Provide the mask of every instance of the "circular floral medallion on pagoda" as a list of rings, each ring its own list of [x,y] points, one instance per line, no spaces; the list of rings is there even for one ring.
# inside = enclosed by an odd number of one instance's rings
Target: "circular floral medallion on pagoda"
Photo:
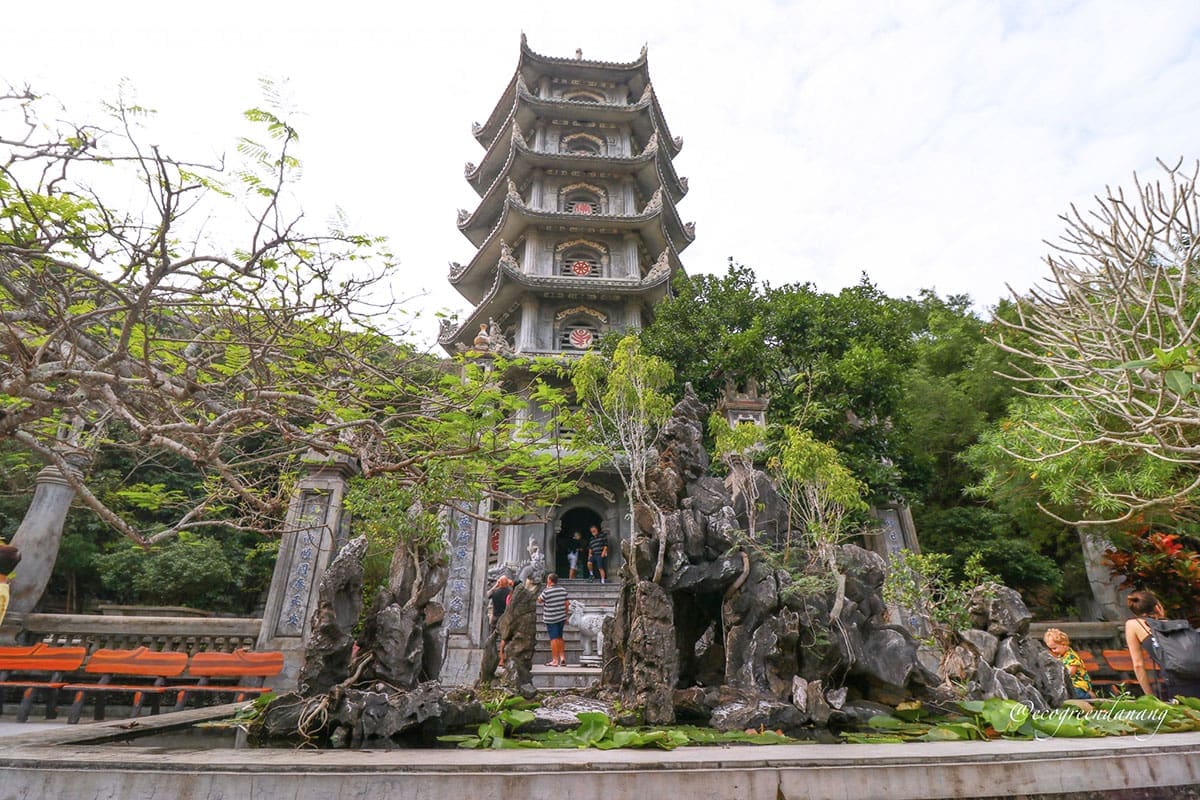
[[[578,349],[587,349],[592,345],[594,337],[592,332],[585,328],[577,328],[570,331],[569,340],[572,346]]]

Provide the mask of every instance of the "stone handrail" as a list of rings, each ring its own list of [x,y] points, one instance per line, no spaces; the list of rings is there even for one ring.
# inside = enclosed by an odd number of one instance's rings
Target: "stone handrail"
[[[59,645],[86,645],[90,651],[101,648],[131,648],[142,646],[158,651],[185,651],[190,655],[200,651],[230,652],[239,648],[254,649],[262,621],[257,618],[207,618],[151,616],[110,616],[71,614],[50,614],[32,613],[24,616],[18,639],[26,645],[41,642]]]
[[[1047,628],[1059,628],[1070,638],[1072,648],[1076,650],[1088,650],[1098,655],[1103,649],[1120,649],[1125,647],[1123,632],[1124,623],[1113,621],[1094,621],[1090,622],[1068,621],[1039,621],[1030,624],[1029,635],[1040,641]]]

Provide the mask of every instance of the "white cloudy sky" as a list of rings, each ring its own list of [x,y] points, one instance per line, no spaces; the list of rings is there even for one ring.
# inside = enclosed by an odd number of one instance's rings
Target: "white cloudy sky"
[[[471,122],[485,120],[515,68],[521,30],[538,52],[628,62],[648,43],[652,78],[673,132],[686,140],[676,168],[692,183],[680,216],[697,222],[698,240],[683,256],[689,272],[720,272],[731,255],[774,284],[808,280],[828,291],[856,282],[863,270],[889,294],[968,292],[983,309],[1003,296],[1006,282],[1023,291],[1043,275],[1042,259],[1068,205],[1153,168],[1155,160],[1200,157],[1200,3],[1189,0],[1089,2],[793,2],[762,0],[675,2],[362,2],[90,2],[64,1],[34,12],[32,3],[6,10],[0,78],[57,94],[76,108],[114,94],[119,79],[128,78],[143,103],[158,109],[165,136],[210,149],[229,147],[241,110],[260,103],[258,77],[285,79],[300,116],[306,174],[301,192],[310,215],[324,215],[335,203],[368,230],[389,236],[404,268],[397,294],[429,293],[416,302],[426,309],[466,310],[445,280],[447,261],[469,259],[470,246],[454,227],[455,210],[476,200],[462,177],[462,165],[483,153],[470,135]]]

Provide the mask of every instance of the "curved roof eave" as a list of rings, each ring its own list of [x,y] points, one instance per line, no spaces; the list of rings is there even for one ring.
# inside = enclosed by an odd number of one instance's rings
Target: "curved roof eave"
[[[644,149],[639,155],[630,157],[614,157],[559,153],[545,153],[531,149],[515,128],[507,161],[484,193],[481,202],[471,214],[459,217],[458,228],[476,248],[483,243],[494,226],[481,225],[483,220],[491,219],[507,193],[503,178],[524,179],[524,172],[515,174],[516,164],[525,159],[532,159],[528,167],[543,166],[570,168],[596,168],[615,167],[636,173],[641,165],[652,165],[657,184],[651,189],[665,187],[675,203],[686,194],[687,187],[672,170],[670,179],[664,177],[662,167],[664,160],[669,165],[669,159],[659,158],[659,150]]]
[[[439,344],[451,354],[455,353],[454,344],[466,344],[465,337],[469,335],[473,341],[474,335],[469,332],[479,325],[481,319],[487,319],[489,314],[494,317],[494,306],[504,287],[514,285],[504,280],[505,270],[497,268],[492,276],[492,281],[486,294],[478,301],[470,314],[456,327],[444,326],[438,337]],[[499,322],[504,323],[502,318]]]
[[[539,224],[548,225],[570,223],[580,227],[603,226],[638,230],[649,250],[654,252],[669,249],[675,263],[679,263],[679,252],[694,239],[685,228],[678,232],[685,243],[679,248],[668,229],[667,216],[663,214],[662,204],[653,208],[649,207],[639,215],[598,215],[580,216],[556,212],[534,211],[508,194],[505,199],[502,213],[497,223],[470,262],[456,270],[452,269],[448,281],[469,301],[477,305],[487,293],[486,283],[491,267],[500,257],[502,242],[515,242],[528,226]]]
[[[490,179],[485,185],[484,177],[493,171],[489,168],[504,154],[504,160],[496,171],[496,175],[503,174],[505,167],[512,159],[514,149],[517,139],[523,140],[519,128],[515,128],[515,121],[511,113],[505,124],[505,129],[510,131],[509,137],[497,136],[485,154],[483,159],[477,164],[468,164],[464,171],[466,180],[481,197],[485,196],[488,190],[495,182],[495,178]],[[503,138],[508,142],[507,148],[500,147],[500,143]]]
[[[598,69],[607,71],[629,73],[629,77],[639,75],[648,79],[648,47],[644,44],[637,59],[631,62],[612,62],[575,58],[547,56],[536,52],[529,47],[526,35],[522,32],[520,41],[521,65],[528,63],[556,67]]]
[[[596,292],[636,295],[644,295],[653,303],[669,293],[671,277],[683,269],[675,254],[668,250],[660,255],[659,260],[646,276],[636,280],[617,279],[570,278],[559,276],[534,276],[523,273],[515,263],[501,259],[492,275],[492,281],[487,292],[468,316],[456,327],[445,326],[437,339],[449,353],[454,353],[456,345],[468,345],[467,337],[473,338],[473,330],[485,320],[495,318],[497,304],[509,306],[514,295],[518,296],[528,289],[537,290]],[[508,315],[504,314],[496,321],[502,324]]]
[[[649,75],[647,47],[643,46],[638,58],[634,62],[621,63],[546,56],[532,51],[522,33],[518,64],[509,83],[483,124],[476,123],[472,127],[474,137],[484,148],[490,148],[513,109],[514,102],[524,84],[523,72],[540,73],[550,71],[562,75],[578,73],[579,77],[589,77],[596,71],[610,73],[613,80],[626,82],[634,94],[639,94],[639,101],[626,107],[632,107],[647,102],[653,107],[654,126],[665,134],[672,157],[677,156],[683,140],[672,137],[661,108],[654,93]],[[558,101],[566,104],[573,101]]]
[[[507,119],[513,108],[517,85],[521,72],[518,66],[503,93],[486,120],[483,124],[473,123],[472,128],[473,135],[480,144],[487,148],[498,132],[497,128]]]

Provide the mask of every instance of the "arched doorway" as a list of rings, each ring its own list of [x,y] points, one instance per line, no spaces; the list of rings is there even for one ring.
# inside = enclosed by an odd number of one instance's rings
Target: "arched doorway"
[[[560,524],[555,536],[555,571],[562,577],[569,576],[569,562],[566,554],[572,549],[573,536],[576,531],[581,534],[585,547],[589,537],[589,530],[592,525],[602,526],[603,522],[600,514],[589,507],[581,506],[565,511],[560,520]],[[586,576],[586,554],[580,560],[576,577]]]

